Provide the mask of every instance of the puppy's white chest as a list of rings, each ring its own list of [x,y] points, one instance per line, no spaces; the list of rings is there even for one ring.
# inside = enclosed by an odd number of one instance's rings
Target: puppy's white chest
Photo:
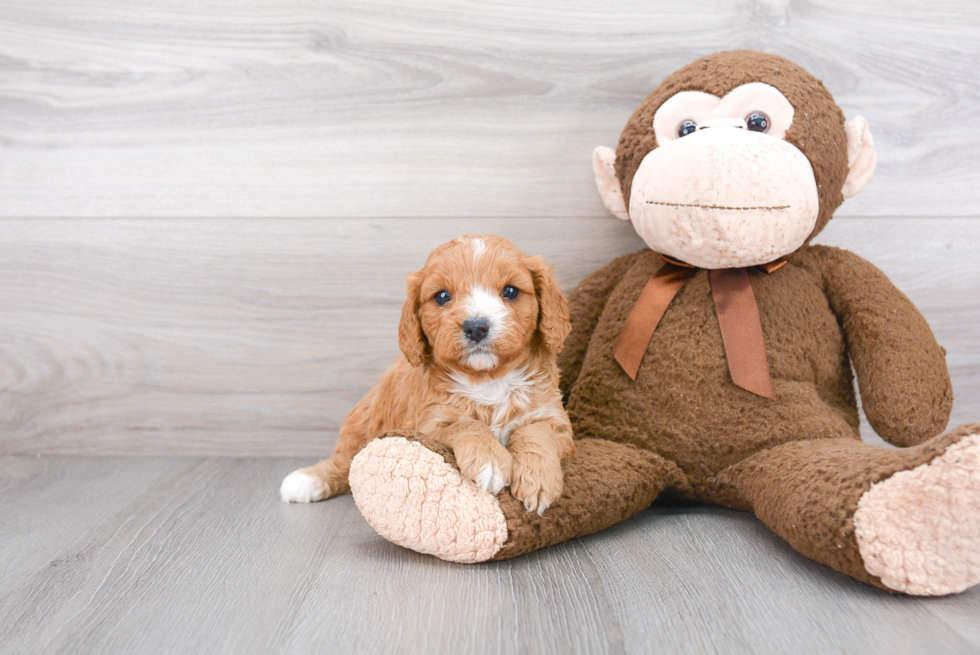
[[[514,421],[508,421],[511,409],[527,409],[532,383],[529,377],[523,369],[517,369],[497,379],[474,383],[467,376],[460,374],[453,374],[454,387],[450,388],[451,393],[464,397],[475,404],[493,409],[493,414],[489,426],[491,430],[500,442],[506,446],[514,429]]]
[[[451,393],[464,397],[476,404],[489,407],[499,407],[514,403],[518,405],[526,405],[531,385],[531,379],[522,368],[510,372],[500,378],[478,382],[471,381],[466,375],[457,373],[452,374],[454,385],[450,390]]]

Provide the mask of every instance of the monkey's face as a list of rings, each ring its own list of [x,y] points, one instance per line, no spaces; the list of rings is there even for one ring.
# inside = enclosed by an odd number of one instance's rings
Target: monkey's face
[[[609,148],[596,149],[594,165],[597,183],[606,206],[618,217],[631,220],[640,237],[655,251],[699,267],[711,269],[743,267],[771,262],[798,249],[825,223],[844,195],[854,195],[869,181],[874,168],[874,148],[865,120],[858,118],[845,128],[843,118],[829,94],[815,81],[801,86],[823,103],[819,117],[806,105],[799,112],[781,91],[768,83],[753,81],[730,87],[718,96],[701,90],[655,91],[631,119],[620,143],[620,159]],[[833,178],[826,166],[816,173],[808,155],[816,150],[832,152],[836,161],[846,161],[851,171]],[[710,66],[699,72],[710,75]],[[731,57],[724,53],[713,58]]]
[[[814,228],[818,212],[818,196],[814,173],[804,153],[782,139],[792,123],[794,108],[777,89],[760,82],[739,87],[722,98],[696,91],[684,91],[669,98],[655,113],[653,127],[659,146],[645,156],[634,177],[628,213],[636,230],[653,250],[705,269],[750,266],[769,262],[800,247]]]

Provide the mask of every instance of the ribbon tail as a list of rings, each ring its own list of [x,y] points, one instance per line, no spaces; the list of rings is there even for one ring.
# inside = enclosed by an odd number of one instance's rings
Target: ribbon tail
[[[640,365],[656,328],[674,297],[689,278],[695,274],[696,270],[665,263],[646,284],[626,321],[613,349],[614,358],[634,382]]]
[[[775,399],[768,365],[765,342],[758,308],[747,270],[743,268],[711,270],[709,274],[712,293],[721,330],[726,357],[733,382],[738,386],[754,394],[771,399]]]

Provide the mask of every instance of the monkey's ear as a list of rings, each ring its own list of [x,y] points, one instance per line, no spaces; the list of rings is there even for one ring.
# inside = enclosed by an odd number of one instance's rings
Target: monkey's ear
[[[630,219],[619,181],[615,171],[615,151],[608,147],[600,146],[593,151],[593,168],[596,184],[602,200],[605,206],[613,215],[622,220]]]
[[[858,116],[846,123],[845,130],[847,141],[847,147],[849,171],[842,188],[842,193],[845,198],[853,197],[863,190],[872,177],[876,166],[876,154],[874,142],[867,121],[862,117]]]
[[[399,329],[399,346],[409,363],[413,366],[420,366],[424,360],[427,341],[420,321],[420,289],[423,275],[421,270],[408,276],[407,281],[407,297],[402,308],[402,314]]]

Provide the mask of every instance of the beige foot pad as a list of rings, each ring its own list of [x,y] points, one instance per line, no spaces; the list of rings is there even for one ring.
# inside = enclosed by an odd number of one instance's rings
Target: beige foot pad
[[[349,482],[357,506],[370,525],[383,537],[401,546],[453,562],[468,563],[488,561],[507,541],[506,519],[495,496],[479,488],[439,455],[416,442],[398,436],[372,440],[353,460],[350,469]]]
[[[980,581],[980,435],[973,435],[960,440],[935,459],[914,469],[897,473],[871,487],[860,499],[854,516],[855,532],[861,556],[868,572],[878,577],[890,589],[914,595],[942,595],[960,592]]]

